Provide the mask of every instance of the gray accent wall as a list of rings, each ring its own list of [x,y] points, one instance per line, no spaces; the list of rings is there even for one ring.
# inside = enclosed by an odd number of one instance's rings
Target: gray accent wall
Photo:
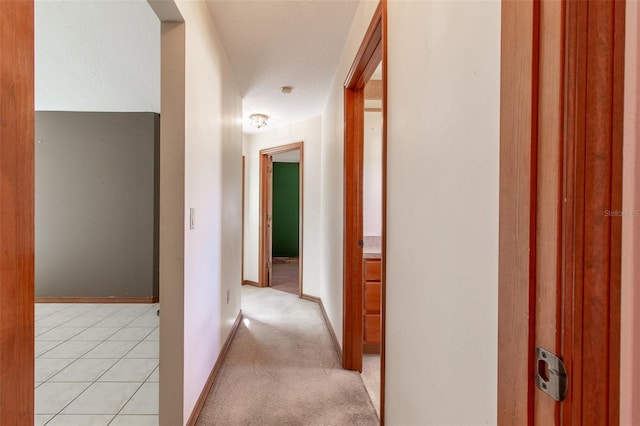
[[[35,263],[36,297],[147,297],[158,296],[158,201],[159,114],[154,113],[67,112],[37,111],[36,116],[35,167],[35,225],[36,235]]]

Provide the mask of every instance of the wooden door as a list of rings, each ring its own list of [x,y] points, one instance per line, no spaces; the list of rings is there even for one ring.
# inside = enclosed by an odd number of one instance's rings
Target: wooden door
[[[618,423],[619,409],[620,220],[609,212],[621,210],[621,170],[624,37],[624,2],[593,1],[589,2],[544,0],[540,1],[503,1],[502,8],[500,218],[498,370],[498,422],[502,425],[612,425]],[[550,374],[536,358],[537,347],[558,355],[566,366],[568,391],[564,400],[557,401],[536,386],[536,377]]]
[[[267,270],[267,277],[266,286],[271,286],[273,266],[272,264],[273,256],[273,156],[269,155],[267,158],[267,216],[266,220],[267,232],[266,260]]]
[[[34,13],[34,6],[32,1],[1,1],[0,6],[0,423],[4,425],[32,425],[34,421]]]

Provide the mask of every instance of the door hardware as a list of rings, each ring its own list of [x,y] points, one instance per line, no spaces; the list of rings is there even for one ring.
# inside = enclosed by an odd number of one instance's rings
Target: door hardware
[[[568,378],[565,366],[561,359],[556,355],[540,347],[536,347],[536,384],[539,389],[547,394],[557,401],[563,401],[567,395],[568,389]]]

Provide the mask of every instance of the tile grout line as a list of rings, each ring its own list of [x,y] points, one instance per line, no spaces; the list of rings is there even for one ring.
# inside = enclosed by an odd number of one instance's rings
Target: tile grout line
[[[82,359],[82,357],[99,345],[105,342],[116,333],[127,327],[130,324],[148,313],[148,312],[156,309],[155,304],[151,305],[153,306],[136,316],[132,317],[134,319],[123,325],[117,330],[98,343],[90,349],[74,359],[70,364],[40,384],[49,383],[91,383],[87,387],[63,407],[46,422],[45,425],[52,421],[59,415],[61,415],[64,410],[82,395],[94,384],[98,382],[100,378],[115,366],[118,362],[122,360],[152,333],[160,326],[153,326],[153,329],[138,341],[131,349],[127,351],[119,358],[103,358],[106,359],[115,359],[116,361],[113,365],[91,382],[50,382],[50,379],[61,373],[77,360]],[[109,425],[138,391],[155,370],[157,365],[149,374],[132,395],[119,410],[109,422]],[[54,329],[76,319],[80,316],[89,312],[90,310],[79,314],[70,319],[66,322],[54,327]],[[43,352],[40,356],[36,357],[36,359],[52,350],[76,336],[76,334],[47,351]],[[110,314],[112,315],[125,309],[128,306],[124,306]],[[94,324],[87,326],[85,330],[77,334],[79,334],[96,325]],[[158,358],[138,358],[141,359],[159,359],[159,355]],[[109,304],[99,304],[98,307],[104,306]],[[64,359],[62,358],[48,358],[51,359]],[[122,382],[125,383],[138,383],[136,382]],[[108,413],[106,414],[99,414],[102,415],[111,415]],[[111,383],[117,383],[116,381]]]
[[[119,326],[116,325],[111,327],[118,328],[115,331],[102,340],[95,340],[95,342],[99,342],[98,344],[84,353],[78,357],[76,357],[76,360],[80,358],[100,344],[106,341],[115,334],[125,328],[131,323],[143,316],[147,312],[145,312],[135,317],[131,317],[134,318],[129,322],[123,325]],[[97,323],[92,325],[86,326],[84,330],[72,336],[65,340],[63,340],[57,345],[44,352],[35,358],[42,358],[42,356],[61,345],[70,341],[75,337],[80,334],[86,331],[90,328],[94,327]],[[77,317],[72,318],[68,321],[72,321],[73,319],[77,319]],[[62,358],[47,358],[50,359],[64,359]],[[87,342],[94,342],[94,340],[87,340]],[[62,327],[61,325],[53,327],[55,328]],[[97,327],[100,328],[107,328],[105,327]],[[52,329],[48,331],[53,331]],[[40,341],[45,341],[44,339]],[[125,308],[121,308],[121,310]]]
[[[106,426],[110,425],[132,399],[147,381],[150,376],[152,375],[156,368],[159,368],[159,363],[147,376],[136,390],[126,402],[122,406],[118,411],[114,417]],[[123,358],[142,342],[156,329],[153,330],[140,340],[140,342],[136,345],[128,352],[123,357]],[[159,352],[158,354],[158,364],[159,362]],[[155,328],[159,329],[159,325]]]
[[[96,325],[94,324],[85,326],[85,330],[81,331],[65,340],[60,341],[60,343],[39,355],[35,358],[39,358],[47,353],[61,345],[69,341],[89,328],[90,328]],[[50,330],[41,334],[46,334],[47,332],[52,331],[58,328],[63,326],[85,314],[91,310],[85,311],[71,318],[67,321],[61,324],[55,326]],[[112,313],[114,314],[126,308],[124,306],[117,310]],[[102,307],[108,304],[100,304],[97,306]],[[106,316],[103,320],[97,322],[99,323],[110,316]],[[55,313],[61,312],[65,308],[61,308],[61,310]],[[121,329],[117,329],[114,334],[120,330]],[[138,315],[134,320],[140,317]],[[127,325],[124,325],[120,328],[123,328]],[[40,341],[46,341],[41,339],[40,339]],[[38,341],[37,337],[35,340]],[[37,327],[37,320],[36,325]],[[51,314],[52,315],[56,313]]]

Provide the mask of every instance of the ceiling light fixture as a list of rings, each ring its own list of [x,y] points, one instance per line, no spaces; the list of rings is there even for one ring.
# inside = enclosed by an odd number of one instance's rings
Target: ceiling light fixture
[[[251,115],[250,116],[251,124],[255,126],[259,129],[264,126],[267,125],[268,116],[264,114],[253,114]]]
[[[281,93],[284,94],[290,94],[292,92],[293,88],[292,86],[282,86],[280,89]]]

